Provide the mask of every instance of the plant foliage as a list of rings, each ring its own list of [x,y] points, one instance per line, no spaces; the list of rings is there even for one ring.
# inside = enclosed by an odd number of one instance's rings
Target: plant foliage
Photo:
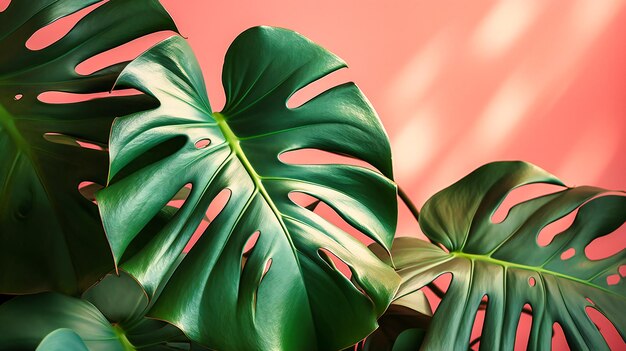
[[[578,350],[593,350],[608,349],[606,342],[586,312],[586,308],[596,309],[610,319],[622,336],[626,336],[626,320],[623,313],[626,308],[626,284],[623,279],[617,285],[608,285],[606,276],[616,272],[626,257],[624,250],[613,256],[594,261],[585,256],[585,248],[592,240],[611,233],[626,221],[626,196],[595,187],[576,187],[528,200],[511,208],[506,218],[500,223],[493,223],[492,216],[510,191],[525,184],[538,183],[562,184],[557,178],[532,165],[521,162],[499,162],[485,165],[427,200],[418,219],[424,233],[434,244],[412,238],[397,238],[391,252],[402,280],[398,297],[417,290],[444,273],[453,273],[452,283],[434,315],[422,347],[426,349],[449,350],[467,349],[474,318],[483,297],[489,297],[480,343],[481,349],[494,350],[513,350],[520,313],[527,302],[532,308],[533,320],[528,346],[532,350],[550,350],[553,324],[559,322],[570,346]],[[541,246],[536,242],[540,231],[549,224],[573,212],[578,211],[570,227],[556,236],[548,246]],[[571,248],[577,253],[569,259],[562,259],[560,254]]]
[[[167,39],[139,57],[122,72],[117,85],[137,89],[159,100],[159,107],[120,118],[113,125],[110,143],[111,164],[108,186],[96,195],[105,227],[117,264],[139,280],[150,296],[163,288],[149,315],[173,323],[194,339],[216,349],[336,349],[350,345],[376,328],[376,319],[387,307],[397,287],[398,276],[359,241],[290,199],[291,193],[306,193],[329,205],[351,225],[385,247],[390,247],[396,224],[396,188],[393,182],[389,142],[376,114],[356,85],[349,83],[333,87],[297,108],[287,108],[287,101],[297,90],[346,65],[339,58],[294,32],[280,28],[256,27],[243,32],[227,51],[222,78],[227,100],[221,113],[211,110],[200,69],[188,45],[180,36]],[[279,160],[282,153],[307,147],[363,159],[381,172],[351,165],[293,165]],[[166,225],[131,256],[126,249],[181,188],[190,183],[192,188],[185,203]],[[181,263],[181,254],[213,199],[226,188],[230,194],[228,202]],[[331,262],[332,255],[349,265],[353,281],[345,277]],[[256,232],[259,236],[247,257],[244,248]]]
[[[112,0],[104,3],[86,15],[61,39],[43,49],[31,50],[25,44],[34,33],[59,19],[99,2],[95,0],[72,1],[60,0],[14,1],[0,15],[0,266],[0,293],[29,293],[52,290],[75,294],[86,289],[114,267],[96,206],[79,194],[78,187],[82,180],[105,184],[107,171],[107,152],[79,147],[78,141],[86,141],[92,144],[106,146],[113,117],[150,107],[150,100],[143,96],[102,98],[78,103],[50,104],[38,100],[40,94],[51,91],[86,94],[109,91],[126,63],[116,64],[87,75],[80,75],[74,70],[78,64],[98,54],[150,33],[176,29],[170,17],[156,0]]]

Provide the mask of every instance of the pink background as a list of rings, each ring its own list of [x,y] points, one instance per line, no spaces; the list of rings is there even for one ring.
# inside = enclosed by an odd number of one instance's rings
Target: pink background
[[[164,0],[165,5],[194,49],[204,72],[213,106],[218,111],[224,101],[220,78],[223,56],[230,42],[244,29],[257,25],[281,26],[298,31],[346,60],[350,67],[316,84],[300,98],[300,102],[334,84],[349,80],[357,83],[378,111],[391,139],[397,181],[420,207],[428,197],[485,163],[497,160],[527,160],[551,172],[570,185],[594,185],[617,190],[626,188],[626,1],[553,1],[523,0],[466,2],[450,1],[237,1],[219,2]],[[626,249],[624,225],[617,234],[595,246],[597,257]],[[612,326],[595,313],[595,317],[614,350],[626,347]],[[398,235],[421,235],[407,210],[402,205]],[[524,349],[531,319],[523,315],[516,349]],[[567,349],[562,333],[557,332],[554,349]],[[538,195],[532,191],[517,195],[521,198]],[[474,336],[481,332],[477,325]]]
[[[396,179],[419,207],[433,194],[485,163],[497,160],[527,160],[551,172],[571,186],[589,184],[617,190],[626,188],[626,1],[615,0],[597,1],[583,0],[561,1],[517,0],[495,1],[394,1],[240,1],[162,0],[193,48],[203,69],[213,107],[218,112],[225,101],[221,86],[221,68],[228,45],[243,30],[256,25],[273,25],[296,30],[345,59],[350,67],[304,89],[290,104],[298,104],[331,86],[349,80],[357,83],[376,108],[388,132],[392,144]],[[120,58],[129,59],[168,33],[161,33],[103,54],[78,66],[77,71],[87,73]],[[626,236],[623,225],[618,232],[596,243],[590,253],[598,258],[626,249]],[[29,41],[29,47],[37,48],[57,39],[69,30],[78,18],[60,22]],[[423,236],[405,207],[401,206],[398,235]],[[595,313],[595,317],[613,349],[626,349],[626,345],[612,326]],[[524,350],[531,320],[523,315],[516,349]],[[517,192],[511,204],[546,189],[532,189]],[[554,342],[555,349],[567,349],[562,333],[558,332]],[[472,337],[480,334],[480,319]],[[0,10],[9,2],[0,0]],[[558,225],[552,227],[552,235],[558,232]],[[332,213],[322,208],[322,212],[332,217]]]

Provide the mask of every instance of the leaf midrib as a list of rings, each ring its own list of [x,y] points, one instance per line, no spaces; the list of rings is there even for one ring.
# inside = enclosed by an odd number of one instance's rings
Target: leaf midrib
[[[283,220],[282,215],[269,195],[262,182],[262,177],[256,173],[254,168],[248,159],[240,145],[240,141],[227,123],[225,116],[218,112],[216,112],[211,115],[217,122],[218,125],[228,144],[242,164],[244,168],[249,175],[257,189],[276,217],[282,229],[285,234],[289,233]],[[285,235],[294,253],[297,251],[293,242],[289,235]]]
[[[496,259],[489,256],[473,254],[458,251],[450,252],[450,256],[457,258],[465,258],[473,261],[476,260],[496,265],[502,266],[506,268],[515,268],[534,272],[540,274],[540,275],[545,274],[554,276],[558,278],[569,280],[575,282],[594,288],[598,289],[606,293],[617,296],[622,299],[626,299],[626,297],[605,288],[592,283],[589,281],[539,267],[535,266],[530,266],[502,260]]]

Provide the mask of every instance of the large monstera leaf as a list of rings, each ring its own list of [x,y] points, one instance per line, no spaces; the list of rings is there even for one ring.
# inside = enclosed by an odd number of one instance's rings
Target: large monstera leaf
[[[522,307],[527,303],[532,307],[533,320],[528,346],[529,350],[550,350],[554,322],[561,324],[570,347],[577,350],[595,350],[608,349],[607,344],[584,309],[591,308],[598,310],[612,321],[622,337],[626,336],[626,293],[624,279],[615,285],[607,285],[607,276],[617,272],[626,257],[624,250],[613,256],[598,260],[589,260],[585,254],[585,247],[594,239],[611,233],[626,221],[626,196],[594,187],[575,187],[529,200],[512,207],[502,223],[495,223],[490,219],[507,194],[516,187],[532,183],[546,183],[562,185],[558,179],[533,165],[521,162],[500,162],[483,166],[453,185],[433,196],[423,207],[419,220],[423,232],[435,243],[443,246],[448,252],[433,244],[413,238],[396,238],[392,252],[397,269],[403,280],[397,296],[402,296],[423,287],[441,274],[452,273],[452,282],[432,320],[422,347],[427,350],[467,350],[474,318],[483,297],[489,296],[479,348],[487,350],[512,350]],[[572,226],[557,235],[547,246],[540,246],[536,240],[542,228],[578,209]],[[573,248],[576,254],[568,259],[561,259],[561,253]]]
[[[181,37],[173,37],[155,46],[128,66],[119,79],[119,85],[136,88],[160,100],[159,108],[123,117],[114,123],[110,143],[111,161],[108,187],[96,194],[109,240],[116,260],[144,286],[150,296],[163,289],[149,315],[178,325],[189,337],[215,349],[337,349],[355,343],[376,328],[376,318],[386,309],[400,281],[396,274],[360,242],[289,198],[290,193],[306,193],[326,203],[357,229],[385,247],[390,246],[396,223],[396,189],[392,177],[389,141],[374,110],[353,83],[336,86],[297,108],[287,108],[287,99],[304,86],[346,65],[343,61],[295,32],[277,28],[257,27],[243,32],[232,44],[224,60],[223,79],[227,102],[222,112],[214,113],[209,105],[201,72],[188,45]],[[168,224],[133,256],[126,255],[127,247],[168,201],[188,182],[193,186],[188,199]],[[282,152],[310,148],[356,157],[376,167],[381,173],[351,165],[297,165],[284,163],[278,158]],[[177,261],[212,200],[224,189],[230,190],[229,201],[178,266]],[[332,255],[346,263],[352,272],[352,281],[341,274],[332,262]],[[244,255],[244,248],[255,240],[254,247]]]
[[[49,104],[38,100],[39,94],[49,91],[80,93],[108,92],[126,63],[116,64],[88,75],[76,74],[75,67],[86,59],[149,33],[176,28],[169,16],[156,0],[110,0],[86,15],[61,39],[49,46],[38,50],[28,49],[25,44],[34,33],[45,26],[98,2],[94,0],[34,0],[30,1],[12,0],[0,17],[0,293],[28,293],[51,290],[75,293],[84,290],[114,267],[96,206],[79,194],[78,187],[83,180],[105,184],[107,171],[107,152],[78,147],[80,140],[95,144],[107,145],[112,118],[152,106],[151,99],[145,96],[104,98],[78,103]]]

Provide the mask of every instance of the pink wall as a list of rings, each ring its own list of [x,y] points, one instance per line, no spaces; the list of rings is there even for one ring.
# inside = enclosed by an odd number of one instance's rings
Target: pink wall
[[[520,159],[532,162],[560,177],[569,185],[591,184],[612,189],[626,189],[626,0],[589,1],[585,0],[547,2],[538,0],[476,1],[418,1],[287,1],[200,1],[162,0],[195,50],[205,75],[213,107],[218,111],[224,102],[220,76],[224,53],[232,40],[246,28],[257,25],[274,25],[296,30],[342,57],[350,66],[299,94],[300,103],[329,86],[348,80],[355,81],[375,106],[389,134],[394,152],[396,180],[420,207],[428,197],[488,161]],[[117,55],[130,59],[161,35],[135,43],[134,49],[115,50],[78,68],[88,71]],[[614,235],[595,249],[600,255],[626,248],[624,225],[619,236]],[[406,209],[402,206],[398,235],[422,235]],[[54,40],[72,27],[71,20],[32,42]],[[600,322],[614,348],[626,348],[624,343],[607,322]],[[531,321],[522,319],[522,334],[527,334]],[[559,336],[554,348],[565,348],[566,342]],[[523,349],[523,336],[518,348]]]
[[[203,68],[214,108],[218,110],[223,104],[220,76],[224,52],[234,37],[248,27],[262,24],[285,27],[298,31],[345,59],[350,67],[310,89],[305,95],[309,97],[332,84],[352,80],[360,86],[376,108],[389,134],[394,151],[396,179],[419,206],[431,195],[484,163],[496,160],[520,159],[532,162],[557,175],[569,185],[591,184],[613,189],[626,189],[626,25],[626,1],[551,1],[524,0],[463,2],[453,1],[232,1],[224,2],[164,0],[165,5],[194,49]],[[415,223],[402,207],[398,235],[418,235]],[[625,235],[615,236],[599,248],[626,248]],[[619,335],[604,322],[600,325],[607,330],[613,348],[625,346]],[[555,342],[555,349],[567,348],[564,339],[560,335]],[[528,331],[531,321],[524,317],[521,329]],[[517,348],[524,348],[522,339]]]

